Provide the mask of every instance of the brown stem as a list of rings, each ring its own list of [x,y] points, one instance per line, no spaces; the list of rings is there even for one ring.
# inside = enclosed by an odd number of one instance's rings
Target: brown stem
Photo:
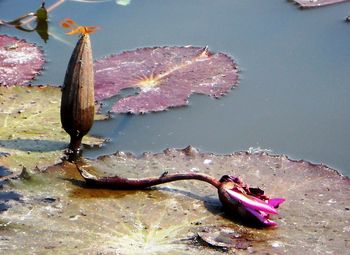
[[[71,138],[70,143],[68,148],[73,151],[79,151],[80,149],[81,144],[82,140],[82,137],[72,137],[71,135]]]
[[[159,177],[153,177],[137,179],[130,179],[117,176],[113,177],[103,177],[99,178],[92,175],[77,165],[78,170],[87,183],[94,186],[107,187],[117,189],[142,189],[156,185],[175,181],[186,180],[190,180],[190,179],[203,181],[208,183],[212,185],[217,188],[221,187],[221,182],[215,178],[205,174],[199,173],[180,173],[170,174],[164,173]]]
[[[75,137],[71,136],[70,143],[68,147],[68,151],[67,149],[65,153],[68,157],[68,161],[70,162],[74,162],[80,158],[81,150],[80,145],[81,147],[82,137]]]

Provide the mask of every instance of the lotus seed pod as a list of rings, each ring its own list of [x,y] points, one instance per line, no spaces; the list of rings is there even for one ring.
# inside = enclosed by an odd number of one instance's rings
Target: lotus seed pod
[[[79,152],[82,139],[89,131],[93,124],[94,120],[94,84],[93,61],[92,52],[89,34],[82,34],[73,51],[67,69],[62,90],[61,111],[61,122],[64,129],[70,136],[71,139],[69,147],[69,153],[76,156]]]

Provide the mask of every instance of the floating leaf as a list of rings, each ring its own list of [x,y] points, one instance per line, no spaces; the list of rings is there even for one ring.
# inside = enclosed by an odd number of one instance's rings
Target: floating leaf
[[[14,171],[21,171],[23,166],[31,169],[37,166],[42,167],[51,165],[56,162],[58,162],[63,155],[63,151],[67,146],[69,141],[69,137],[61,127],[60,118],[60,111],[61,89],[57,87],[48,87],[42,86],[28,87],[22,86],[0,87],[0,150],[8,155],[4,157],[0,157],[0,164]],[[104,140],[90,137],[85,142],[92,144],[101,144]]]
[[[159,176],[166,171],[170,173],[179,172],[201,172],[219,177],[225,174],[239,175],[253,186],[259,186],[272,196],[283,196],[287,200],[280,209],[281,218],[275,219],[279,224],[279,228],[271,230],[250,228],[223,212],[214,187],[198,181],[184,181],[165,184],[153,189],[141,191],[128,191],[96,189],[86,186],[77,171],[75,165],[66,163],[51,168],[45,173],[37,173],[28,181],[14,180],[4,191],[14,190],[22,194],[22,202],[10,201],[11,208],[1,214],[5,226],[0,229],[0,234],[7,237],[2,242],[2,251],[7,254],[16,253],[22,254],[29,250],[33,253],[80,254],[145,254],[191,254],[222,254],[222,250],[212,249],[212,246],[229,249],[228,253],[251,254],[313,254],[318,251],[324,254],[342,254],[349,246],[349,212],[350,180],[322,165],[315,165],[302,161],[293,161],[284,156],[270,156],[263,153],[259,154],[239,153],[223,156],[199,153],[190,147],[184,150],[167,150],[161,154],[145,154],[142,158],[123,153],[102,157],[90,163],[89,170],[95,169],[107,175],[117,175],[137,178],[149,176]]]
[[[95,62],[95,98],[98,100],[109,98],[119,93],[122,89],[129,88],[139,88],[140,91],[138,95],[121,99],[112,107],[112,111],[119,112],[142,113],[152,111],[161,111],[169,107],[181,106],[186,104],[189,96],[193,93],[197,93],[206,94],[216,98],[220,97],[227,93],[237,82],[237,71],[236,66],[232,59],[226,55],[221,53],[210,53],[207,48],[191,47],[156,47],[154,48],[144,48],[126,52],[101,59]]]
[[[347,1],[348,0],[295,0],[293,1],[297,3],[302,7],[306,8],[315,7],[319,7],[327,5],[334,4]]]
[[[29,43],[28,44],[25,40],[21,40],[14,37],[10,37],[5,35],[0,35],[0,85],[22,85],[28,82],[34,78],[36,74],[38,74],[41,69],[44,62],[43,54],[42,50],[33,44]]]

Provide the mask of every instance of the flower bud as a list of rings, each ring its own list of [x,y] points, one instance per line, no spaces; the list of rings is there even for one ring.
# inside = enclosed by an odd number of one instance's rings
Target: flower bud
[[[94,84],[93,61],[92,52],[89,34],[82,34],[73,51],[67,69],[62,90],[61,111],[61,122],[64,129],[71,137],[69,148],[69,154],[77,155],[80,151],[80,147],[83,136],[86,135],[92,126],[94,121]]]

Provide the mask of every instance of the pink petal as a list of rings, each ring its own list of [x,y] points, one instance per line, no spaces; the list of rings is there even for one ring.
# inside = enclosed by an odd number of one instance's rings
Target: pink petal
[[[266,213],[265,215],[261,214],[253,209],[249,208],[246,208],[246,210],[252,214],[254,216],[262,223],[266,225],[272,226],[276,226],[277,224],[277,223],[269,219],[268,220]]]
[[[280,204],[284,202],[286,200],[283,198],[273,198],[268,200],[268,205],[273,206],[271,207],[277,208]]]
[[[251,198],[243,194],[242,193],[227,189],[228,194],[233,198],[241,202],[245,207],[264,212],[271,214],[278,214],[276,209],[261,200],[254,197]]]

